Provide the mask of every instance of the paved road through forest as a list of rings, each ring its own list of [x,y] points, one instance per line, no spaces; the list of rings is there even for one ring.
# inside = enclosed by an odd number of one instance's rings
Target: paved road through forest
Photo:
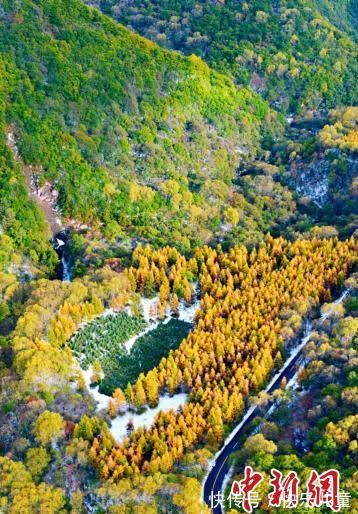
[[[252,406],[246,413],[244,417],[231,433],[221,450],[216,457],[215,463],[205,479],[203,487],[203,497],[206,504],[210,507],[213,514],[223,514],[223,509],[219,501],[217,505],[215,499],[218,499],[218,494],[223,493],[223,482],[229,471],[229,456],[234,452],[238,451],[242,434],[247,426],[257,414],[258,407]],[[280,387],[283,378],[287,378],[287,382],[296,374],[297,365],[302,358],[304,348],[311,336],[311,323],[306,328],[306,333],[299,344],[293,351],[280,370],[272,379],[264,391],[270,394]],[[350,292],[347,290],[333,303],[336,305],[342,302]],[[332,309],[321,316],[321,323],[331,315]]]

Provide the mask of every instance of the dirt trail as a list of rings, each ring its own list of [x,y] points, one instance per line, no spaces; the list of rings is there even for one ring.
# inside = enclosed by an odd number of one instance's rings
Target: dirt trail
[[[41,187],[39,187],[37,176],[41,173],[41,169],[37,166],[24,164],[19,153],[16,141],[15,131],[13,126],[9,126],[7,132],[7,145],[12,151],[16,162],[21,164],[26,180],[30,198],[34,201],[43,212],[52,235],[53,236],[66,229],[61,220],[60,214],[57,209],[58,192],[48,181]]]

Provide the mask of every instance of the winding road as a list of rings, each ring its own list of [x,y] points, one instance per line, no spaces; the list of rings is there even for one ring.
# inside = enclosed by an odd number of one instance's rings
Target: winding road
[[[210,507],[213,514],[223,514],[224,512],[221,503],[215,501],[220,493],[224,493],[223,488],[223,484],[226,476],[228,475],[230,466],[229,461],[229,456],[234,452],[238,451],[243,433],[249,424],[257,414],[258,406],[252,406],[246,413],[242,420],[235,428],[225,442],[222,448],[215,457],[214,463],[204,481],[203,488],[203,498],[206,504]],[[293,351],[280,370],[272,379],[264,391],[269,394],[280,387],[283,378],[287,378],[287,383],[296,373],[297,365],[302,358],[303,354],[303,350],[310,338],[311,334],[311,324],[309,323],[306,328],[306,332],[299,345]],[[342,302],[349,293],[348,289],[333,303],[336,305]],[[321,323],[331,315],[333,308],[320,317]]]

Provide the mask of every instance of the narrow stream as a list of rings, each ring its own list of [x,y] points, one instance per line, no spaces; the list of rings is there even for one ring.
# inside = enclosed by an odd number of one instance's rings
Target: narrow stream
[[[12,152],[15,160],[21,165],[27,185],[29,197],[37,204],[38,208],[42,211],[52,235],[52,244],[60,260],[60,264],[58,278],[65,282],[71,281],[72,270],[69,261],[69,231],[64,226],[61,220],[61,216],[57,206],[58,192],[52,184],[48,182],[40,185],[39,180],[39,176],[40,172],[37,166],[30,165],[26,165],[23,161],[18,149],[17,140],[15,133],[15,125],[8,126],[6,137],[7,145]]]
[[[53,240],[53,245],[55,250],[58,255],[60,260],[59,277],[62,281],[67,282],[71,281],[72,276],[68,253],[69,247],[69,234],[68,230],[63,230],[54,235]]]

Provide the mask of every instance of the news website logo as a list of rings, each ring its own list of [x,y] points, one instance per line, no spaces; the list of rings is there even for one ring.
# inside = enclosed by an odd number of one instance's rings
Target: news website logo
[[[276,469],[272,469],[270,473],[271,477],[269,483],[271,490],[265,502],[268,507],[293,509],[302,506],[306,508],[326,507],[335,513],[350,507],[350,494],[340,491],[340,472],[333,468],[320,474],[316,471],[312,470],[308,479],[300,493],[300,479],[295,471],[291,471],[284,475]],[[249,514],[259,507],[263,500],[257,490],[264,477],[261,473],[254,471],[251,466],[245,466],[243,480],[233,482],[230,493],[227,499],[230,508],[236,507]],[[219,504],[224,508],[225,499],[223,493],[211,494],[211,507],[216,508]]]

